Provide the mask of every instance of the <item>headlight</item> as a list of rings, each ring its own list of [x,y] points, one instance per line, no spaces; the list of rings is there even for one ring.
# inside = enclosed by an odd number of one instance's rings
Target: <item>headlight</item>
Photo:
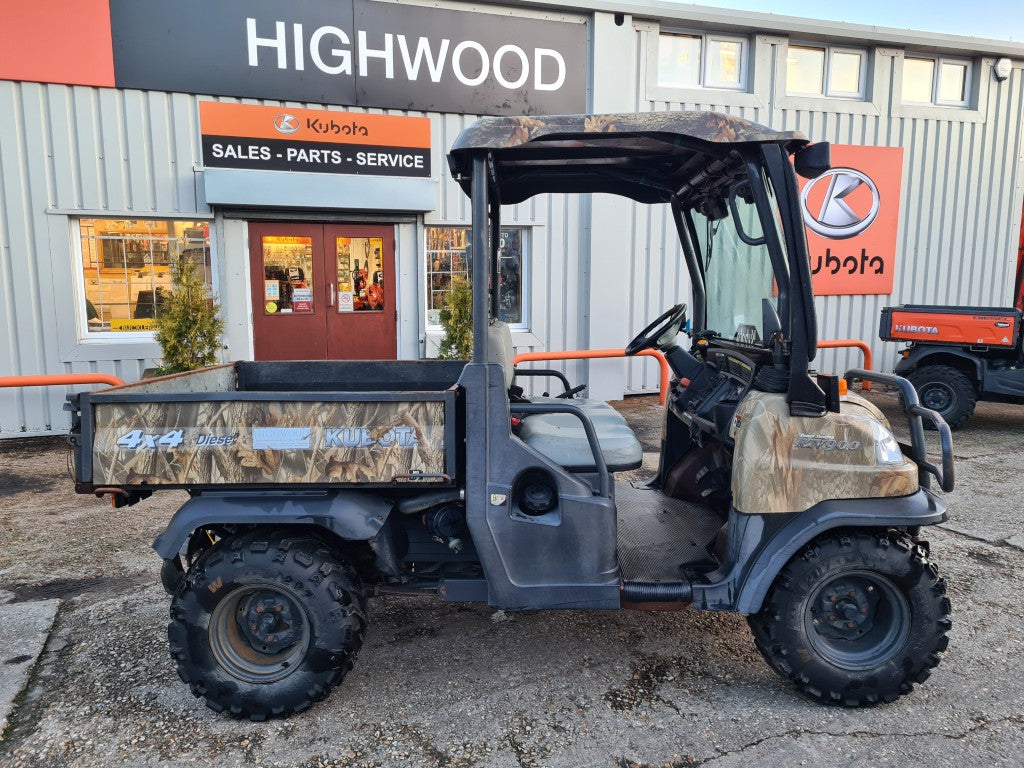
[[[904,461],[904,457],[900,448],[895,438],[889,430],[877,422],[872,422],[872,431],[875,442],[876,450],[876,459],[879,464],[902,464]]]

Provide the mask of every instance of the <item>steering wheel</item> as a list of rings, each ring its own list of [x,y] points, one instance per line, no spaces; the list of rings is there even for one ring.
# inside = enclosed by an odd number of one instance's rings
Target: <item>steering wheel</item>
[[[686,320],[686,303],[680,303],[671,308],[658,317],[634,338],[625,348],[625,356],[636,356],[640,351],[650,348],[659,348],[671,344],[679,332]]]

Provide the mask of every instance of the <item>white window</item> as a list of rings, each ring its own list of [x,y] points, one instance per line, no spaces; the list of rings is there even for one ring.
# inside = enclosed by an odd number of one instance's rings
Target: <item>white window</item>
[[[867,52],[863,50],[811,45],[791,44],[788,48],[786,63],[786,92],[791,95],[827,96],[835,98],[862,99],[866,98],[867,62]]]
[[[970,85],[972,70],[972,62],[968,60],[909,54],[903,59],[902,84],[902,100],[906,103],[961,107],[967,106],[970,98]]]
[[[470,228],[458,226],[427,226],[426,231],[426,264],[427,292],[426,301],[428,326],[435,327],[440,325],[440,311],[446,307],[453,280],[471,280],[471,261]],[[526,229],[519,227],[501,227],[499,239],[499,319],[513,326],[523,327],[526,323],[524,308],[524,284],[527,278],[525,253]]]
[[[723,36],[714,34],[682,33],[664,33],[659,35],[658,50],[658,85],[665,87],[690,88],[712,88],[742,90],[746,89],[746,64],[748,41],[744,38]]]
[[[205,274],[207,286],[212,281],[208,222],[200,221],[83,218],[78,220],[75,235],[80,245],[79,286],[80,316],[83,320],[83,336],[152,332],[155,317],[160,314],[164,298],[171,291],[170,266],[178,258],[192,258]]]

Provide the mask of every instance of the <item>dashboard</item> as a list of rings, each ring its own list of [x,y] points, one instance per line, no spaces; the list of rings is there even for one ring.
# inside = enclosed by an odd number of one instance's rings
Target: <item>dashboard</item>
[[[701,369],[692,371],[694,375],[685,377],[690,382],[687,387],[678,382],[672,392],[668,408],[673,415],[690,428],[714,437],[726,444],[730,443],[729,428],[736,408],[752,386],[758,365],[753,359],[734,349],[719,348],[716,340],[716,345],[703,348]]]

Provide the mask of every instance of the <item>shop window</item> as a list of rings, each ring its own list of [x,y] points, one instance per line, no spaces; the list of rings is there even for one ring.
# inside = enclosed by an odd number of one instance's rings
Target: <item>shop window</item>
[[[79,219],[78,223],[83,291],[79,295],[84,305],[81,312],[87,334],[150,331],[167,295],[172,289],[170,267],[178,258],[190,258],[202,267],[208,287],[211,282],[211,268],[208,223],[195,221],[118,219]]]
[[[445,308],[453,279],[471,279],[471,258],[470,229],[466,227],[426,227],[427,322],[428,326],[440,326],[440,311]],[[512,325],[525,325],[523,306],[523,287],[525,279],[525,229],[509,227],[500,229],[499,252],[500,305],[498,313],[499,319]]]
[[[692,88],[713,88],[743,90],[746,86],[746,59],[748,43],[746,39],[706,34],[666,34],[659,35],[658,52],[658,85],[665,87]]]
[[[864,99],[866,95],[867,54],[864,50],[838,48],[829,46],[789,45],[786,62],[786,94],[795,95],[826,96],[835,98]]]
[[[967,60],[922,56],[916,54],[905,56],[902,69],[902,100],[906,103],[961,107],[967,106],[970,98],[970,80],[972,72],[972,63]]]

